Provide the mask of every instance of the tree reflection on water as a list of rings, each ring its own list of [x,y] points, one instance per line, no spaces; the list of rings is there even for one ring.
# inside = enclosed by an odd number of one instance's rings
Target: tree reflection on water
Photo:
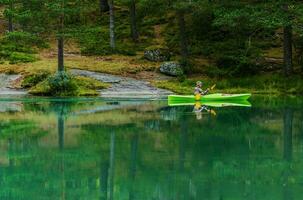
[[[270,104],[257,102],[254,108],[242,108],[238,107],[218,108],[218,115],[207,120],[197,121],[191,107],[168,107],[162,102],[157,101],[128,105],[124,102],[124,106],[110,110],[99,109],[107,104],[96,102],[50,102],[22,103],[23,110],[16,112],[0,112],[1,121],[0,126],[0,195],[1,199],[106,199],[179,199],[183,200],[204,198],[209,199],[299,199],[303,196],[300,190],[300,184],[303,180],[300,174],[303,169],[302,128],[302,104],[287,105],[278,103]]]

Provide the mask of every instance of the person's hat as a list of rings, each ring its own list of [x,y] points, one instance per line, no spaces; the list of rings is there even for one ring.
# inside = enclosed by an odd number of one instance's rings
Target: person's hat
[[[204,84],[200,81],[198,81],[197,80],[196,85],[202,85]]]

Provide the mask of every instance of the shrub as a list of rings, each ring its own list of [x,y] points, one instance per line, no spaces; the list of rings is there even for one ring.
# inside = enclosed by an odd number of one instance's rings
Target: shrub
[[[47,80],[47,82],[49,86],[49,94],[53,96],[77,96],[78,85],[77,84],[71,75],[63,71],[64,72],[58,72],[54,75],[49,77]]]
[[[2,43],[9,44],[16,46],[27,47],[32,47],[34,46],[40,48],[47,48],[48,46],[46,42],[41,38],[36,35],[27,32],[23,32],[15,31],[14,32],[10,32],[6,34],[2,41]]]
[[[40,81],[37,85],[33,86],[29,91],[30,94],[41,96],[97,96],[101,93],[98,90],[104,89],[110,86],[110,85],[91,78],[79,76],[72,76],[65,72],[58,72],[50,77],[45,79],[44,81]],[[45,73],[37,76],[31,80],[31,84],[37,80],[42,80],[44,76],[49,73]]]
[[[29,88],[34,86],[43,81],[47,79],[47,78],[50,74],[50,72],[46,71],[42,72],[40,72],[36,74],[32,74],[28,76],[26,76],[23,80],[21,84],[22,88]]]
[[[78,96],[78,86],[75,81],[73,77],[65,72],[57,72],[57,73],[52,76],[51,76],[30,89],[29,93],[34,95],[47,96]]]
[[[36,58],[32,55],[29,54],[33,54],[36,52],[35,48],[43,48],[47,47],[47,44],[39,37],[35,35],[25,32],[10,32],[5,35],[0,41],[0,59],[9,60],[10,64],[23,63],[32,62],[36,61]]]
[[[257,69],[258,67],[254,61],[253,60],[253,59],[248,56],[238,55],[239,56],[227,55],[221,55],[216,58],[216,64],[219,70],[217,71],[218,75],[239,76],[244,76],[253,75],[257,73]]]
[[[24,63],[33,62],[37,60],[34,56],[29,54],[17,52],[12,52],[14,53],[11,53],[8,59],[10,63],[11,64]]]
[[[185,59],[181,58],[179,62],[183,69],[185,74],[190,74],[191,72],[192,67],[193,69],[193,64],[189,59]]]

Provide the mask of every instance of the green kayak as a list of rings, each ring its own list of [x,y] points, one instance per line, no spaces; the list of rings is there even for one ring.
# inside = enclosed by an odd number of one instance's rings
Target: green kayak
[[[203,95],[199,101],[204,102],[224,101],[243,101],[248,100],[251,96],[251,94],[223,94],[219,93],[215,94]],[[189,102],[189,103],[197,101],[194,95],[169,95],[168,98],[168,102],[182,102],[184,103]]]

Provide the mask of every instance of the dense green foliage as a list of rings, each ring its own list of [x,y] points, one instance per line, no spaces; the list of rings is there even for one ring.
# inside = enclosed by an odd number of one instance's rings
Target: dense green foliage
[[[41,95],[60,96],[78,96],[78,87],[77,83],[73,77],[67,73],[63,71],[64,72],[58,72],[53,75],[48,77],[48,78],[41,82],[33,89],[32,94],[36,94],[40,93]]]
[[[0,59],[4,60],[8,60],[11,64],[15,64],[21,62],[33,62],[37,60],[33,54],[36,53],[37,49],[45,48],[48,47],[47,43],[41,38],[33,34],[26,32],[20,32],[14,31],[16,32],[11,32],[7,33],[1,38],[0,39]]]
[[[5,6],[4,15],[8,22],[8,32],[1,39],[0,55],[2,62],[7,59],[10,63],[31,62],[37,60],[32,54],[39,48],[46,48],[49,40],[58,39],[58,70],[64,70],[64,41],[68,40],[77,43],[82,55],[100,55],[121,54],[130,56],[137,55],[142,55],[143,51],[151,49],[155,47],[167,50],[171,60],[180,62],[187,74],[192,75],[205,75],[211,78],[224,78],[257,76],[265,73],[290,75],[296,73],[302,73],[303,59],[303,33],[302,29],[303,17],[303,4],[298,0],[278,1],[230,0],[219,1],[197,0],[188,1],[152,0],[116,0],[107,2],[113,2],[114,7],[102,7],[106,0],[43,0],[39,1],[1,0],[1,5]],[[184,76],[180,80],[185,80]]]

